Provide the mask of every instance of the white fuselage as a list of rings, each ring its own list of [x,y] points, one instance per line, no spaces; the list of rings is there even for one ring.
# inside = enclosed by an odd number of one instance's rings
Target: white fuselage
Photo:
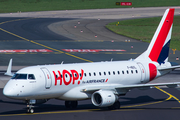
[[[85,63],[70,64],[48,65],[36,66],[28,67],[20,70],[15,74],[20,74],[27,75],[27,78],[23,79],[18,79],[14,78],[10,80],[6,85],[4,89],[4,94],[10,98],[26,100],[33,99],[48,99],[55,98],[65,100],[80,100],[87,99],[91,97],[91,92],[90,94],[82,92],[81,90],[91,86],[102,86],[107,85],[105,86],[122,85],[131,85],[136,84],[145,83],[149,82],[149,69],[147,63],[141,63],[134,61],[120,61],[114,62],[107,62]],[[34,80],[28,77],[34,74]],[[160,74],[158,72],[157,78]],[[124,94],[128,91],[124,91],[126,92],[121,94]]]

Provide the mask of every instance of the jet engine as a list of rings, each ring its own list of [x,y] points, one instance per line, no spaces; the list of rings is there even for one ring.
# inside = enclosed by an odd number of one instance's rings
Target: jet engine
[[[113,91],[101,90],[94,92],[91,97],[91,100],[94,105],[100,107],[107,107],[112,105],[118,100],[118,96],[113,93]]]

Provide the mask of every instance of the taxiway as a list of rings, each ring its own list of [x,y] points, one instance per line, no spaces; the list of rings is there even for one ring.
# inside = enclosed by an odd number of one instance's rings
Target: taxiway
[[[142,42],[123,36],[118,35],[106,29],[105,25],[110,22],[126,19],[131,19],[145,17],[162,16],[166,8],[167,7],[162,7],[158,8],[137,8],[115,9],[90,10],[60,11],[35,12],[4,14],[0,14],[0,50],[33,49],[48,49],[53,51],[51,52],[20,52],[8,53],[10,52],[0,53],[0,60],[1,70],[5,71],[10,58],[13,58],[13,65],[15,71],[20,68],[31,65],[46,64],[60,64],[63,60],[65,64],[70,63],[87,62],[106,61],[115,60],[113,61],[131,59],[135,58],[147,48],[148,43]],[[138,120],[145,119],[149,120],[154,119],[177,119],[179,115],[180,107],[179,103],[180,93],[177,89],[169,88],[155,88],[143,91],[136,89],[129,92],[126,96],[122,96],[120,100],[121,101],[122,109],[113,111],[101,110],[93,106],[89,100],[85,101],[80,101],[77,109],[73,110],[69,110],[64,107],[64,102],[57,100],[50,100],[45,104],[35,107],[35,114],[26,114],[26,106],[23,102],[9,99],[3,96],[1,88],[0,93],[0,119],[8,119],[6,120],[15,119],[48,119],[72,119],[76,120],[85,119],[91,120],[102,119],[106,120],[113,119],[118,119]],[[117,52],[73,52],[69,53],[62,49],[122,49],[127,51]],[[154,82],[162,82],[163,80],[170,81],[179,81],[179,71],[175,71],[163,78],[155,80]],[[170,61],[177,62],[176,57],[180,55],[178,50],[175,55],[170,50]],[[1,77],[2,88],[5,83],[6,83],[9,78],[5,77]],[[178,15],[180,11],[177,9],[175,14]]]

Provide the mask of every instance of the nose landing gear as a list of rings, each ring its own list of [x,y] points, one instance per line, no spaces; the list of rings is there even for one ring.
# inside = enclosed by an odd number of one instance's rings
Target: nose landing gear
[[[32,105],[27,105],[27,113],[34,113],[34,108],[33,110],[34,106]]]
[[[33,110],[34,106],[32,105],[36,103],[36,100],[28,100],[27,102],[26,100],[27,106],[27,113],[34,113],[34,108]]]

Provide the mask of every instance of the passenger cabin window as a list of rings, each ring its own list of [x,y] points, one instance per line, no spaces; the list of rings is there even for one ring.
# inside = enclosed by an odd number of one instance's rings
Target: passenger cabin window
[[[136,72],[137,73],[138,73],[137,69]]]
[[[115,71],[113,71],[114,76],[115,75]]]
[[[108,72],[109,74],[110,76],[110,71]]]
[[[106,75],[106,72],[104,72],[104,75]]]
[[[10,79],[27,79],[27,74],[16,74]]]
[[[91,73],[89,73],[89,76],[91,76]]]
[[[101,76],[101,72],[99,72],[100,77]]]
[[[117,71],[118,74],[121,74],[119,73],[121,72]]]
[[[84,73],[85,78],[86,77],[86,73]]]
[[[28,74],[28,79],[33,80],[35,80],[35,76],[32,74]]]
[[[96,76],[96,73],[94,71],[94,76]]]
[[[124,74],[124,71],[122,71],[122,74]]]

